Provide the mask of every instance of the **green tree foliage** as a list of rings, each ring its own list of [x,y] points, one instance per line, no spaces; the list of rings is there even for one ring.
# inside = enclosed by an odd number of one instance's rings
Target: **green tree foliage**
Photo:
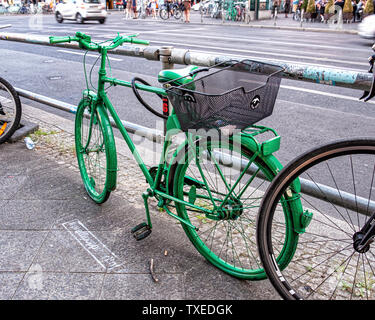
[[[346,13],[351,13],[353,12],[353,8],[351,0],[345,0],[344,6],[343,8],[343,12]]]
[[[365,4],[364,11],[365,14],[373,14],[374,12],[374,7],[373,0],[367,0]]]
[[[334,0],[328,0],[327,4],[326,4],[324,13],[328,14],[329,12],[330,14],[330,8],[334,6]]]
[[[301,11],[303,8],[305,12],[306,11],[308,2],[308,0],[303,0],[303,2],[301,6]]]
[[[308,13],[315,13],[316,9],[315,4],[315,0],[308,0],[306,11]]]

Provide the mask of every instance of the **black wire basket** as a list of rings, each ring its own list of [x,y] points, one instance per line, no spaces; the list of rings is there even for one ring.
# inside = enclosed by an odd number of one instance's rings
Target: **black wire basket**
[[[227,61],[209,68],[201,69],[203,76],[197,77],[192,81],[175,87],[171,81],[171,86],[166,90],[174,109],[183,131],[203,129],[205,130],[216,129],[242,130],[271,115],[273,110],[279,88],[283,70],[280,66],[249,60],[241,61]]]

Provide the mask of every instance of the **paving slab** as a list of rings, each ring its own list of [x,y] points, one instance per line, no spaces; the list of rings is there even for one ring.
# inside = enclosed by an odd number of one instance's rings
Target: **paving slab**
[[[126,174],[120,175],[118,188],[103,205],[98,205],[89,199],[82,184],[77,164],[70,145],[74,140],[73,133],[65,130],[73,127],[72,123],[64,123],[65,119],[25,106],[24,116],[37,123],[40,129],[49,132],[50,136],[31,135],[36,141],[36,149],[28,150],[23,141],[0,144],[0,160],[2,164],[0,175],[2,182],[0,189],[0,299],[7,300],[102,300],[157,301],[216,300],[279,300],[268,280],[252,282],[233,278],[214,267],[201,256],[190,242],[178,222],[157,209],[155,201],[149,201],[153,225],[153,233],[143,241],[135,241],[130,232],[131,228],[146,219],[141,193],[147,185],[132,160],[126,156],[120,156],[119,163]],[[153,273],[149,268],[153,260]],[[122,148],[120,143],[118,149],[121,155]]]

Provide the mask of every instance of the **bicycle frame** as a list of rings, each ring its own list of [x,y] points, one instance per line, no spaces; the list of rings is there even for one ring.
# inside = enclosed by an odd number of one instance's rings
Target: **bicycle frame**
[[[195,136],[190,133],[185,133],[186,137],[185,142],[180,145],[174,154],[171,162],[167,165],[165,161],[169,148],[172,144],[172,136],[182,132],[173,109],[167,121],[167,128],[164,143],[155,177],[152,177],[149,170],[143,160],[107,95],[105,89],[105,84],[127,87],[132,87],[132,82],[121,80],[111,77],[107,77],[106,70],[107,48],[102,48],[100,52],[101,56],[101,61],[99,71],[97,94],[88,92],[86,93],[93,96],[95,105],[91,112],[95,112],[96,108],[106,108],[106,113],[111,115],[116,126],[119,130],[134,158],[146,179],[150,187],[143,195],[144,202],[146,209],[146,216],[150,227],[152,226],[148,208],[147,201],[150,196],[158,196],[159,201],[158,206],[166,210],[168,214],[191,228],[198,229],[190,223],[172,212],[167,208],[168,201],[173,201],[198,210],[205,213],[207,217],[216,220],[220,220],[220,211],[224,204],[217,208],[215,196],[210,193],[210,189],[200,167],[199,161],[196,148],[196,142],[199,136]],[[165,168],[168,172],[166,178],[169,179],[169,168],[174,161],[177,154],[188,146],[191,146],[192,154],[201,173],[203,182],[209,194],[208,198],[213,202],[214,210],[211,210],[175,197],[172,194],[173,190],[169,190],[167,185],[165,191],[162,190],[161,183]],[[277,144],[279,140],[275,141],[270,140],[261,144],[253,137],[259,134],[270,130],[278,137],[274,130],[267,128],[253,126],[258,129],[253,133],[247,133],[243,132],[239,138],[248,148],[254,152],[253,156],[235,184],[230,189],[228,186],[228,193],[225,199],[228,199],[232,195],[237,184],[249,167],[255,158],[263,155],[265,145],[269,145]],[[165,89],[137,83],[135,85],[137,89],[157,94],[163,96],[168,96]],[[217,169],[218,167],[215,157],[212,157]],[[255,178],[255,173],[251,179]],[[244,192],[249,184],[246,187],[242,192]],[[276,168],[279,165],[275,163]]]
[[[101,63],[99,71],[98,85],[96,107],[100,107],[104,105],[106,109],[112,117],[116,125],[129,148],[146,179],[150,187],[144,197],[146,208],[146,213],[149,225],[151,226],[151,223],[146,203],[149,196],[157,195],[165,199],[177,202],[205,212],[212,215],[212,211],[182,200],[170,195],[169,193],[163,192],[160,188],[162,173],[165,166],[165,157],[171,144],[171,139],[177,132],[181,132],[179,126],[174,122],[170,120],[168,127],[155,179],[153,178],[128,133],[124,127],[116,111],[108,97],[104,88],[106,83],[127,87],[131,87],[132,86],[131,82],[109,77],[106,76],[106,60],[107,52],[104,48],[101,53]],[[167,96],[166,91],[162,88],[154,87],[140,84],[136,84],[137,89]],[[193,225],[169,211],[163,202],[159,201],[160,207],[163,207],[167,212],[167,213],[190,227],[195,228]],[[187,141],[190,143],[194,144],[190,136]],[[172,116],[174,115],[174,111],[172,111]],[[185,146],[184,144],[181,148]]]

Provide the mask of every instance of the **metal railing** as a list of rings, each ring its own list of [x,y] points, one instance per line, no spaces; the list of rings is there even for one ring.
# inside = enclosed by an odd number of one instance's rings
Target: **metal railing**
[[[335,86],[361,90],[369,90],[371,86],[372,74],[363,72],[351,71],[335,68],[330,68],[314,66],[298,63],[274,63],[284,68],[283,78],[301,81],[318,83]],[[125,45],[110,52],[113,54],[143,58],[155,61],[160,61],[163,69],[173,68],[175,64],[195,65],[209,67],[228,60],[237,59],[232,56],[215,55],[196,52],[186,49],[179,49],[168,46],[159,47],[153,46],[146,46]],[[338,205],[343,204],[349,209],[357,210],[362,213],[366,214],[375,210],[375,202],[341,191],[322,185],[318,186],[310,181],[301,179],[302,192],[314,197],[329,201]],[[69,112],[75,113],[76,107],[66,103],[35,93],[23,89],[17,88],[19,95],[26,98]],[[25,35],[10,33],[0,33],[0,40],[11,41],[50,46],[48,37],[39,35]],[[152,141],[160,143],[163,141],[163,132],[145,127],[132,123],[126,121],[122,121],[124,126],[129,132],[143,136]],[[63,44],[53,45],[68,48],[79,49],[78,45],[73,43],[65,43]],[[234,165],[245,168],[248,164],[239,159]],[[251,175],[259,168],[252,166],[248,170]],[[257,61],[269,63],[269,60],[258,59]],[[323,198],[321,189],[326,191]],[[240,60],[245,57],[236,57]]]
[[[371,86],[372,76],[370,73],[334,68],[321,67],[302,63],[298,63],[272,62],[284,68],[283,78],[288,79],[322,84],[361,90],[369,90]],[[174,64],[205,66],[209,67],[224,61],[236,59],[241,60],[245,58],[242,56],[230,56],[208,54],[187,49],[182,49],[170,47],[144,46],[137,46],[128,44],[111,51],[112,54],[143,58],[150,60],[159,61],[172,68]],[[12,33],[0,33],[0,40],[4,40],[50,46],[48,36],[34,35],[28,35]],[[76,43],[65,43],[61,44],[54,44],[54,46],[75,49],[80,49]],[[270,59],[264,59],[260,58],[256,61],[270,63]]]

